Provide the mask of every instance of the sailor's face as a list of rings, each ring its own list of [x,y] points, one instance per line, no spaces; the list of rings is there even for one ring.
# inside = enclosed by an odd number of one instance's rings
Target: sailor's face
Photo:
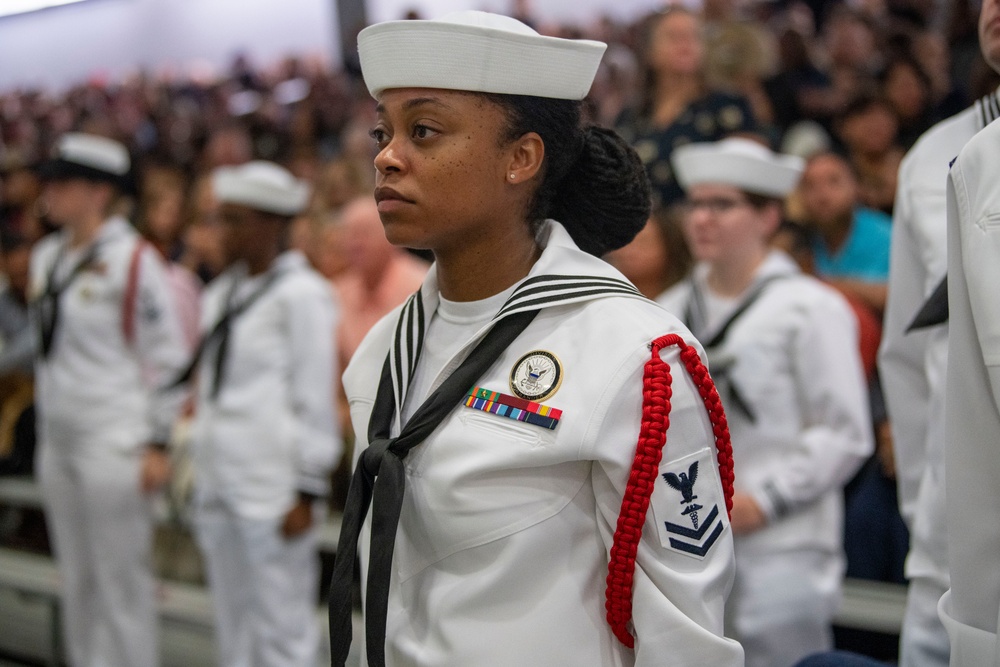
[[[684,207],[684,229],[692,254],[697,260],[724,265],[739,261],[747,253],[756,252],[762,244],[766,244],[767,227],[760,218],[760,212],[750,202],[741,190],[730,185],[702,184],[689,188]]]
[[[83,179],[72,178],[54,180],[46,183],[43,193],[43,199],[48,219],[58,225],[72,225],[94,207],[93,202],[96,186],[90,182]]]
[[[980,48],[985,60],[995,71],[1000,72],[1000,0],[983,0],[978,26]]]
[[[260,250],[270,237],[274,220],[248,207],[231,203],[224,203],[219,206],[220,238],[226,264],[251,259],[260,254]]]
[[[510,193],[506,182],[508,155],[501,138],[507,120],[501,108],[481,95],[456,91],[411,88],[387,90],[380,96],[372,135],[379,151],[375,161],[377,171],[375,196],[386,236],[395,245],[438,251],[461,244],[499,220],[510,208]]]

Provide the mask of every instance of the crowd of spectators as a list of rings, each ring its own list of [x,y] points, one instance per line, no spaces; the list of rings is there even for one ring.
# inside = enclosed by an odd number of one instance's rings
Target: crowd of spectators
[[[924,130],[995,87],[992,71],[982,62],[976,47],[974,10],[967,1],[948,4],[914,0],[889,0],[853,3],[832,0],[744,2],[706,1],[700,16],[683,10],[663,22],[659,13],[627,25],[604,19],[587,26],[534,24],[543,32],[572,37],[591,37],[608,42],[609,49],[590,96],[592,121],[613,126],[630,139],[646,162],[658,203],[671,204],[680,194],[667,163],[672,146],[689,141],[714,140],[733,133],[757,134],[777,149],[800,154],[831,148],[844,154],[859,179],[862,204],[890,212],[896,168],[903,153]],[[373,145],[367,135],[374,108],[357,72],[293,56],[261,67],[238,56],[224,77],[210,81],[197,76],[137,74],[121,81],[88,81],[64,91],[22,89],[0,91],[0,202],[5,228],[33,238],[44,231],[44,213],[37,205],[39,188],[30,168],[49,153],[53,140],[70,129],[109,135],[126,143],[135,154],[141,195],[134,216],[138,226],[168,254],[208,278],[218,270],[218,259],[206,232],[204,175],[213,167],[244,162],[252,157],[280,162],[317,186],[306,233],[318,233],[324,219],[352,196],[369,191]]]
[[[691,265],[671,207],[684,196],[669,165],[673,148],[694,141],[715,141],[738,133],[810,160],[800,190],[789,199],[781,239],[802,266],[844,291],[859,317],[862,353],[873,384],[873,405],[879,406],[874,357],[885,298],[890,220],[900,159],[926,129],[995,89],[1000,81],[978,53],[975,3],[926,0],[706,0],[698,11],[673,6],[626,25],[605,18],[588,25],[550,25],[519,15],[543,33],[604,40],[609,46],[588,101],[590,121],[619,129],[641,156],[653,185],[655,213],[639,242],[610,258],[651,298],[682,278]],[[363,201],[373,190],[375,144],[368,135],[375,107],[356,69],[293,56],[278,63],[260,64],[240,55],[221,78],[140,73],[123,80],[84,81],[68,90],[0,90],[0,223],[6,288],[3,312],[22,313],[28,296],[20,267],[30,244],[51,230],[34,167],[47,157],[59,135],[74,130],[109,136],[126,144],[134,156],[136,193],[130,218],[162,255],[207,283],[223,269],[210,177],[213,168],[261,159],[278,162],[313,185],[311,205],[295,222],[292,245],[304,251],[316,269],[343,291],[344,319],[340,355],[343,365],[369,325],[418,283],[424,266],[371,238],[376,211]],[[892,488],[892,448],[883,423],[875,423],[879,449],[872,466]],[[18,332],[0,330],[0,370],[9,372]],[[897,567],[882,577],[902,579],[899,549],[886,547]],[[1,456],[12,449],[12,431],[0,434]],[[379,266],[399,278],[379,283]],[[0,427],[7,432],[15,423],[3,418]],[[895,512],[892,499],[880,511]],[[872,411],[884,423],[884,410]]]

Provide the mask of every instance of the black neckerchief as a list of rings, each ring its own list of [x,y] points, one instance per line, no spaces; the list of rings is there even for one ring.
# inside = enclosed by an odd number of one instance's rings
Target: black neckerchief
[[[773,282],[785,277],[781,275],[772,275],[757,281],[746,294],[737,307],[717,330],[711,338],[701,341],[710,361],[710,371],[717,384],[727,390],[730,405],[745,415],[752,424],[756,421],[756,416],[749,402],[733,380],[731,373],[734,360],[722,359],[718,353],[725,341],[731,328],[756,302]],[[684,322],[697,337],[707,335],[706,326],[707,314],[703,296],[693,277],[689,280],[690,288],[690,296],[684,312]]]
[[[946,274],[923,304],[906,330],[906,333],[935,326],[947,322],[949,315],[947,280]]]
[[[212,388],[210,394],[211,399],[217,398],[223,383],[228,355],[229,339],[233,323],[240,315],[246,311],[268,291],[285,271],[273,268],[265,274],[259,287],[240,302],[234,303],[235,293],[241,282],[234,278],[226,297],[224,311],[216,323],[207,334],[202,337],[187,367],[169,386],[174,387],[187,383],[191,378],[210,346],[215,345],[214,372]]]
[[[32,305],[35,310],[39,339],[39,356],[43,359],[47,358],[51,352],[60,320],[61,296],[72,284],[80,274],[94,263],[98,256],[98,248],[99,242],[91,243],[79,261],[62,281],[56,281],[57,270],[65,255],[67,242],[62,243],[48,273],[45,291],[34,300]]]

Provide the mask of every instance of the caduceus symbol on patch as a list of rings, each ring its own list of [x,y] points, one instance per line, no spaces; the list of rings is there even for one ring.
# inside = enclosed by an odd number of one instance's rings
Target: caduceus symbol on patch
[[[698,511],[703,507],[693,501],[699,496],[694,495],[693,490],[698,474],[698,461],[694,461],[690,466],[687,473],[682,472],[678,474],[667,472],[662,475],[669,486],[681,492],[682,496],[680,503],[688,505],[681,513],[690,517],[694,528],[698,529]]]

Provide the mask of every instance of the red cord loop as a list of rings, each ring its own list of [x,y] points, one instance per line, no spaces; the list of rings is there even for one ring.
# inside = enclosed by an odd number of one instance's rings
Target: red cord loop
[[[623,499],[610,556],[607,580],[606,599],[607,619],[616,637],[627,647],[634,648],[634,639],[627,627],[632,617],[632,590],[636,554],[666,440],[669,421],[672,376],[669,365],[660,358],[660,350],[675,344],[680,350],[680,357],[695,384],[707,410],[715,439],[719,469],[728,514],[732,508],[734,475],[732,450],[728,425],[719,395],[709,374],[695,349],[691,347],[677,334],[669,334],[652,341],[651,358],[644,366],[642,421],[636,451]]]

